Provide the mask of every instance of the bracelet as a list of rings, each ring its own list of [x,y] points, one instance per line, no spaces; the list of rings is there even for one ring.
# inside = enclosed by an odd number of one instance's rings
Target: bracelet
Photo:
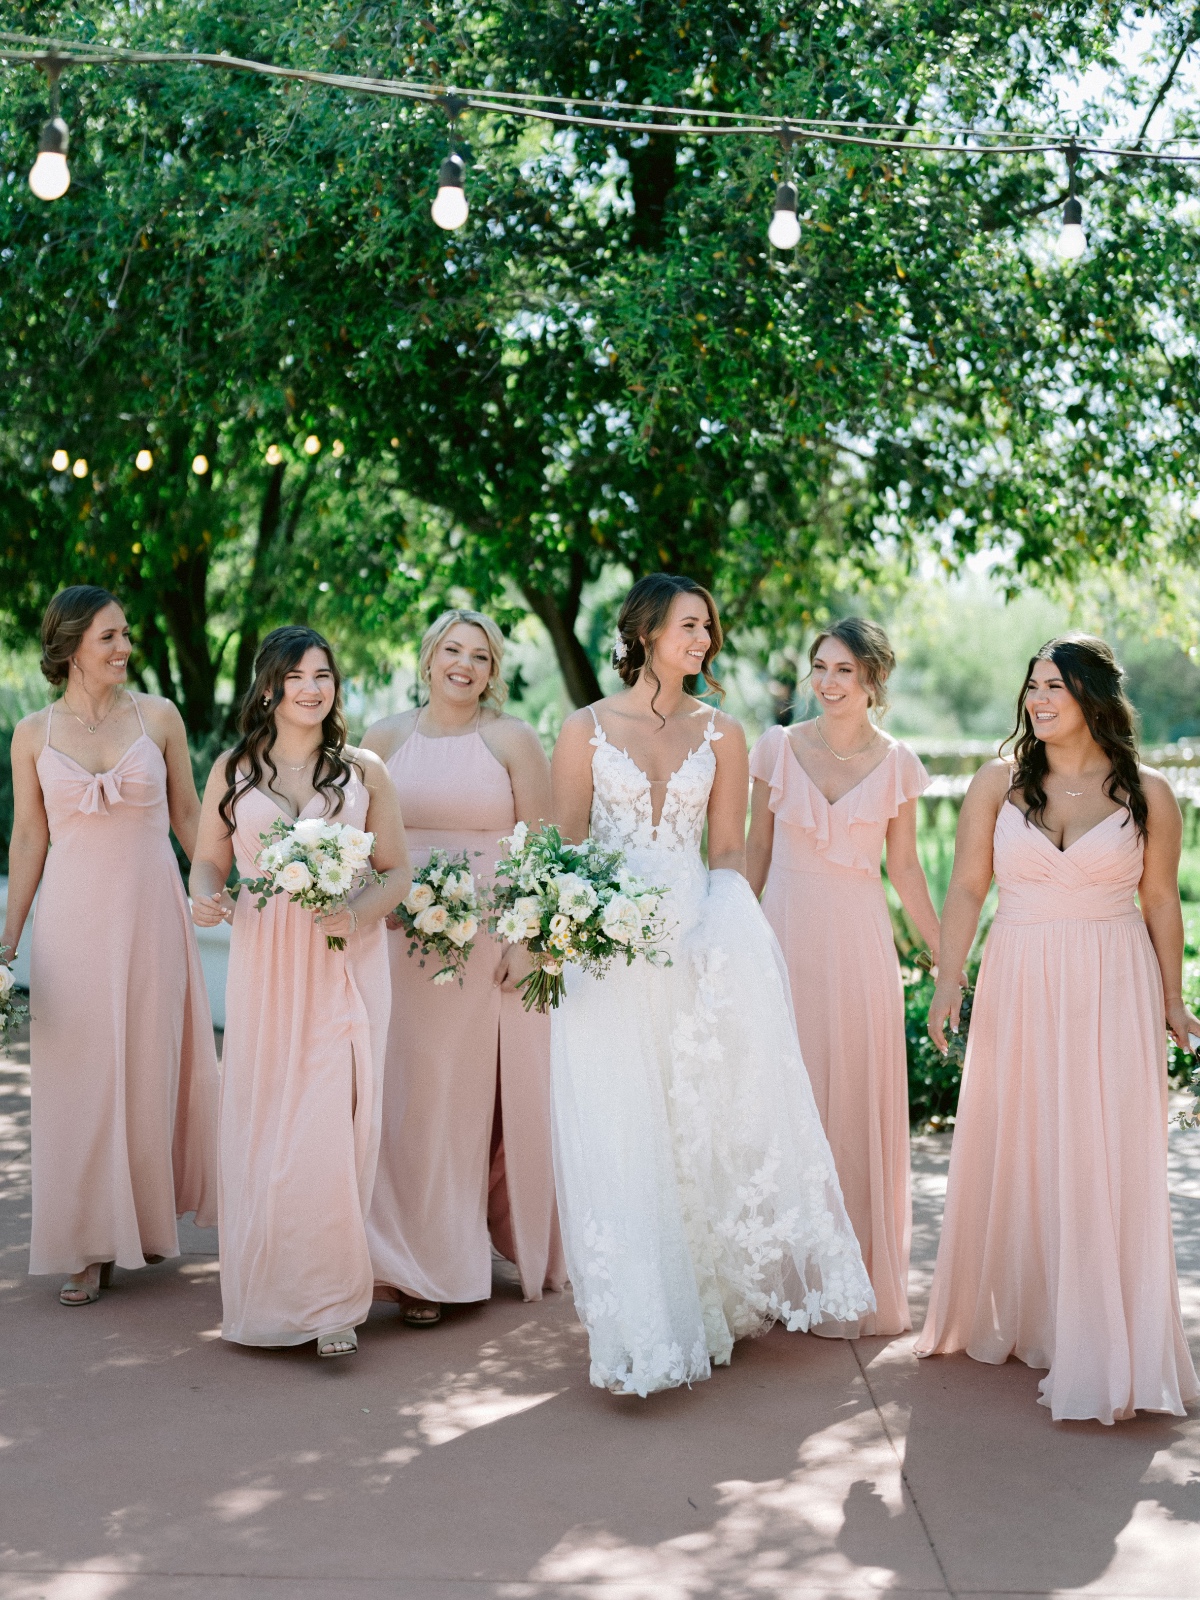
[[[357,931],[358,923],[357,912],[352,908],[348,908],[352,923],[350,933],[353,934]]]

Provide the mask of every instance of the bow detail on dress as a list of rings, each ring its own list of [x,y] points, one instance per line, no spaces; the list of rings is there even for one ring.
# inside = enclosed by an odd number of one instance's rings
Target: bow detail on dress
[[[108,814],[110,806],[123,801],[120,779],[114,770],[93,775],[82,791],[78,809],[82,814]]]

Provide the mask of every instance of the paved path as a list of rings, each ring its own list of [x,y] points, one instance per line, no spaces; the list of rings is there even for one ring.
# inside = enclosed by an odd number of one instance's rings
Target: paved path
[[[1190,1598],[1200,1595],[1200,1421],[1142,1417],[1116,1427],[1056,1423],[1035,1403],[1037,1375],[1014,1362],[995,1370],[958,1357],[917,1363],[906,1339],[846,1343],[776,1333],[738,1347],[733,1366],[699,1387],[639,1401],[598,1393],[586,1384],[585,1343],[567,1296],[527,1306],[502,1268],[490,1304],[450,1314],[436,1331],[405,1330],[385,1307],[373,1313],[356,1359],[321,1364],[309,1349],[271,1354],[222,1345],[213,1235],[190,1230],[181,1261],[118,1277],[114,1292],[80,1311],[59,1308],[53,1282],[26,1278],[28,1074],[17,1048],[4,1069],[0,1127],[0,1600],[704,1600],[778,1600],[782,1597],[1091,1595]],[[1174,1135],[1173,1182],[1188,1327],[1200,1336],[1200,1135]],[[948,1158],[945,1139],[918,1140],[917,1302],[927,1287]]]

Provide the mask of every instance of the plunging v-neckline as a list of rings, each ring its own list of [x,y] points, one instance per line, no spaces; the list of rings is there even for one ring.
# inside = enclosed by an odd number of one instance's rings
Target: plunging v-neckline
[[[313,801],[323,797],[316,792],[297,814],[293,815],[285,810],[273,796],[256,784],[253,791],[260,795],[280,813],[280,815],[293,824],[303,819],[305,812]]]
[[[799,759],[786,729],[784,729],[784,738],[792,759],[809,784],[829,809],[833,810],[867,783],[886,763],[898,746],[894,743],[890,743],[883,757],[857,782],[834,800],[829,799]]]
[[[600,736],[600,742],[592,741],[595,748],[606,747],[622,756],[639,776],[650,793],[650,825],[652,835],[656,835],[661,824],[671,786],[694,758],[706,747],[710,748],[713,735],[711,718],[700,744],[688,752],[679,765],[666,780],[651,780],[643,768],[632,758],[626,747],[616,746],[608,737],[602,725],[595,719],[596,729]],[[653,789],[656,783],[661,785],[664,791],[657,821],[654,816],[654,804]]]
[[[1120,815],[1126,808],[1120,807],[1080,835],[1068,845],[1064,847],[1054,845],[1045,831],[1029,819],[1028,815],[1013,801],[1006,799],[1004,804],[1010,807],[1022,818],[1056,855],[1065,856],[1078,845],[1108,823],[1112,818]]]

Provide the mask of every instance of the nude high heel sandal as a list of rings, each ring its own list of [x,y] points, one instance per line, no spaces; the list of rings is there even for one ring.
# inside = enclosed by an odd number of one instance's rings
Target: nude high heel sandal
[[[358,1345],[356,1330],[351,1327],[327,1333],[318,1337],[317,1344],[318,1356],[324,1358],[333,1358],[357,1353]],[[347,1346],[339,1349],[338,1346]]]
[[[96,1263],[87,1269],[89,1276],[94,1267],[97,1274],[96,1280],[93,1284],[89,1279],[79,1282],[69,1279],[62,1285],[59,1296],[60,1304],[70,1307],[85,1305],[98,1301],[102,1290],[110,1287],[114,1265],[113,1260],[102,1263]]]

